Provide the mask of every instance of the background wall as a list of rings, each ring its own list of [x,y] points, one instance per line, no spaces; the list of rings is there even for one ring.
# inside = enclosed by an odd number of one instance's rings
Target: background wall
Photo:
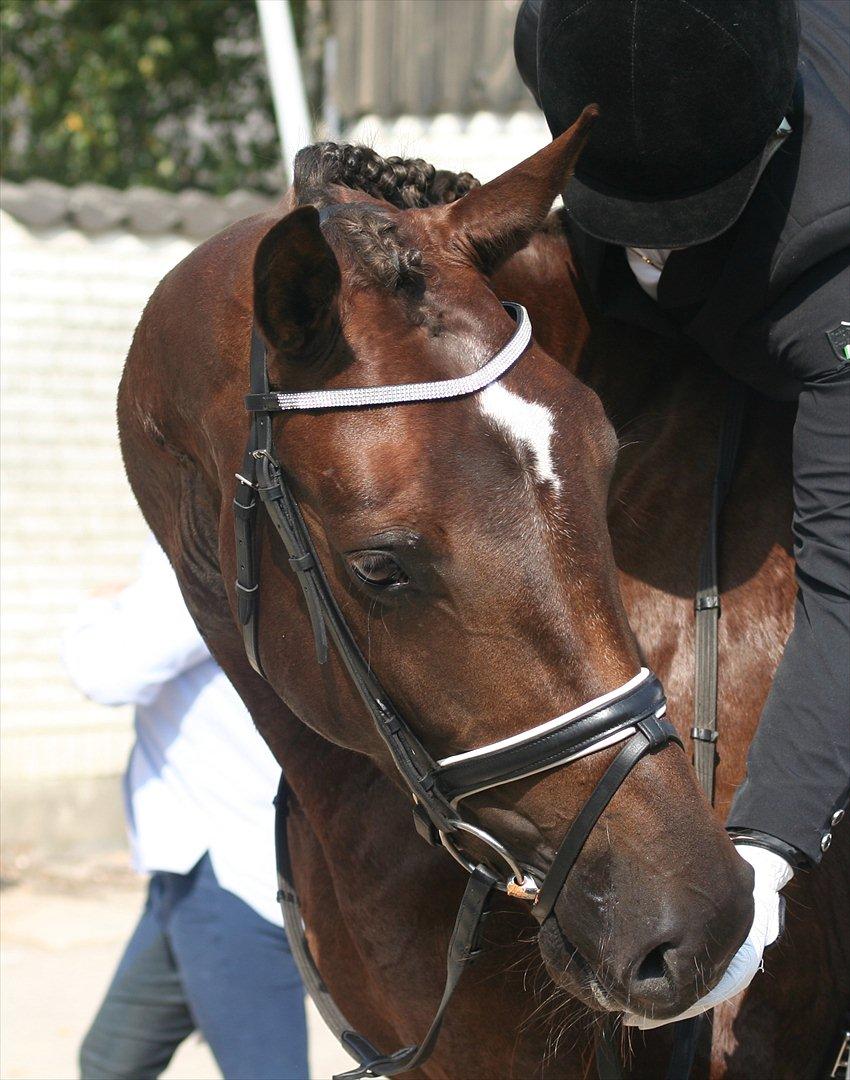
[[[145,527],[125,479],[117,442],[114,404],[122,363],[142,307],[158,279],[192,247],[191,241],[171,235],[145,239],[123,231],[92,237],[68,226],[34,233],[5,213],[0,218],[0,356],[2,360],[2,423],[0,429],[2,460],[2,619],[0,626],[2,734],[0,738],[4,841],[18,844],[37,839],[46,823],[30,812],[26,794],[49,779],[61,783],[73,777],[90,781],[77,796],[87,803],[98,797],[97,777],[115,777],[123,768],[131,738],[130,710],[108,710],[85,701],[64,674],[60,659],[61,635],[69,615],[92,588],[132,579]],[[48,817],[59,830],[54,843],[66,839],[60,818]]]
[[[59,847],[122,834],[120,801],[113,796],[133,737],[130,709],[107,709],[84,700],[66,676],[61,661],[62,635],[72,613],[91,591],[132,580],[146,529],[126,480],[117,439],[115,400],[123,363],[143,307],[159,280],[205,236],[269,204],[269,199],[238,190],[222,200],[192,190],[177,196],[140,188],[122,192],[85,186],[75,189],[34,181],[0,185],[0,516],[2,615],[0,622],[0,704],[3,719],[0,738],[3,844],[41,843]],[[84,819],[89,836],[75,835]]]
[[[65,677],[60,660],[61,633],[68,616],[91,589],[132,578],[145,529],[124,475],[115,428],[115,398],[123,361],[143,305],[159,278],[192,248],[190,240],[172,235],[144,238],[121,231],[93,237],[68,226],[38,233],[3,213],[0,223],[0,285],[3,295],[0,329],[2,365],[2,574],[3,604],[2,635],[2,776],[32,780],[50,776],[111,773],[121,768],[128,745],[128,718],[124,710],[108,710],[86,703]]]
[[[337,41],[331,75],[325,87],[325,98],[333,99],[343,124],[351,123],[363,115],[378,114],[389,117],[412,114],[429,115],[452,112],[470,115],[483,109],[503,114],[537,111],[534,101],[522,82],[514,63],[513,36],[519,0],[331,0],[326,36]]]

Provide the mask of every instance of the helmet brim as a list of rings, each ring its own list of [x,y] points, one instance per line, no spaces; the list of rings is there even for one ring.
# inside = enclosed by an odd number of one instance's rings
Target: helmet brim
[[[578,170],[563,193],[565,211],[581,230],[598,239],[618,246],[656,249],[688,247],[710,241],[730,228],[742,213],[768,160],[776,148],[771,141],[762,152],[734,174],[708,188],[675,198],[643,199],[632,194],[626,196],[597,184]]]

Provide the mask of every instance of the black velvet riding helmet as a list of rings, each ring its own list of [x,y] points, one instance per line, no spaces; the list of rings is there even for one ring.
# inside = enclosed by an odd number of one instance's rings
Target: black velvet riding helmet
[[[537,95],[554,137],[568,128],[590,101],[598,103],[602,111],[563,198],[568,213],[585,232],[611,243],[652,248],[683,247],[707,241],[729,228],[741,213],[757,181],[772,140],[790,102],[795,81],[799,36],[797,0],[542,0],[537,36]]]

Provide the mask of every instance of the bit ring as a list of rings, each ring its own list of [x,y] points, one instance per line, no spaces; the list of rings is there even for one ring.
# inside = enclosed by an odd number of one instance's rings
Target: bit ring
[[[539,892],[539,887],[534,879],[516,860],[507,848],[486,831],[463,821],[457,820],[453,822],[454,830],[467,833],[480,840],[494,851],[512,871],[512,878],[504,882],[498,882],[496,887],[514,897],[534,902]],[[465,856],[445,832],[439,831],[441,842],[448,852],[470,873],[474,870],[476,864]]]

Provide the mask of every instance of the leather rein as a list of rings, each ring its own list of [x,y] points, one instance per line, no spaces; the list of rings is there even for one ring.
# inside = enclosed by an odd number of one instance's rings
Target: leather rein
[[[237,605],[247,657],[256,671],[265,678],[259,647],[258,511],[262,504],[282,541],[306,601],[319,665],[327,662],[331,640],[412,798],[415,830],[430,844],[445,847],[469,874],[448,949],[446,981],[443,996],[428,1032],[419,1044],[385,1055],[352,1029],[330,998],[308,949],[289,862],[286,826],[290,794],[283,776],[277,800],[276,836],[280,901],[290,945],[306,985],[325,1020],[361,1065],[341,1075],[346,1080],[369,1076],[392,1076],[420,1066],[433,1051],[447,1005],[465,967],[479,954],[482,922],[495,888],[531,904],[531,912],[541,924],[548,915],[597,820],[638,761],[680,739],[671,723],[665,719],[666,701],[659,680],[645,668],[615,691],[511,738],[441,760],[434,759],[402,717],[366,661],[334,597],[305,522],[274,449],[272,423],[274,415],[288,411],[396,405],[466,396],[499,378],[523,356],[531,340],[530,318],[522,305],[506,302],[503,306],[517,324],[508,342],[483,368],[459,379],[359,389],[320,391],[297,394],[270,392],[265,347],[255,327],[251,333],[250,392],[245,401],[253,420],[234,501],[237,553]],[[618,743],[623,745],[572,824],[547,870],[525,864],[501,841],[468,819],[460,805],[468,796],[565,764]],[[494,853],[493,865],[470,858],[464,851],[464,836],[474,836]]]

